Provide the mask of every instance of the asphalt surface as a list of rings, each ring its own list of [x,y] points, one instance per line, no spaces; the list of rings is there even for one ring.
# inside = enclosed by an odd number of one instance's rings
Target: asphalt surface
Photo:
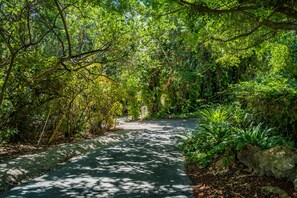
[[[189,119],[185,120],[166,120],[148,121],[130,122],[128,123],[121,121],[120,125],[124,130],[137,132],[133,137],[119,143],[112,144],[99,149],[87,155],[75,159],[70,163],[57,170],[35,179],[23,185],[14,188],[2,195],[0,197],[18,198],[23,197],[33,198],[38,197],[90,197],[121,197],[125,198],[134,197],[148,198],[155,197],[170,197],[181,198],[192,197],[191,183],[184,171],[184,164],[181,153],[179,151],[177,145],[178,138],[176,136],[185,130],[190,130],[194,128],[196,123],[196,119]]]

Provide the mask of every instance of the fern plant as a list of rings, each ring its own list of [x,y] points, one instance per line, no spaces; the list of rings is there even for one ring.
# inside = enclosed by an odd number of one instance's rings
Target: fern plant
[[[232,111],[230,107],[222,106],[216,106],[218,107],[213,107],[199,111],[199,114],[201,119],[195,130],[190,137],[180,144],[181,149],[182,149],[186,156],[188,161],[194,163],[198,162],[201,167],[205,167],[212,158],[217,154],[225,152],[225,148],[228,143],[228,138],[234,131],[231,120],[232,118]]]
[[[198,163],[202,167],[206,167],[211,160],[216,156],[222,154],[229,158],[233,158],[236,156],[236,152],[244,148],[248,144],[256,145],[262,148],[269,148],[278,145],[285,145],[294,146],[292,142],[280,135],[273,135],[274,129],[265,127],[261,124],[254,125],[254,123],[249,121],[251,119],[250,115],[241,110],[237,110],[235,106],[219,106],[201,110],[199,113],[201,119],[198,124],[194,132],[187,134],[184,141],[180,143],[180,147],[189,163]]]
[[[236,145],[236,150],[238,150],[242,149],[245,145],[249,144],[258,146],[262,148],[270,148],[277,145],[286,145],[293,146],[293,143],[283,136],[279,135],[273,135],[274,130],[275,129],[266,127],[264,128],[262,123],[259,124],[255,126],[254,127],[252,122],[249,127],[245,129],[241,129],[237,128],[236,133],[232,136],[235,137]]]

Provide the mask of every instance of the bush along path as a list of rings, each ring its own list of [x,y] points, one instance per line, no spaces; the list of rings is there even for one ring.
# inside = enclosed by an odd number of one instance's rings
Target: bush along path
[[[261,123],[259,124],[254,123],[253,119],[241,109],[234,105],[225,106],[221,105],[212,107],[199,111],[200,119],[198,124],[195,130],[186,135],[186,140],[179,144],[188,162],[187,171],[195,186],[194,190],[196,197],[297,197],[297,165],[297,153],[293,142],[288,138],[280,134],[275,132],[273,128],[264,127]]]
[[[192,197],[191,183],[185,173],[184,162],[177,146],[178,136],[182,131],[195,128],[196,120],[192,119],[190,120],[169,120],[147,121],[125,123],[121,122],[120,126],[127,132],[137,132],[128,138],[95,150],[95,151],[87,155],[76,158],[70,163],[65,165],[58,169],[43,176],[37,178],[23,185],[14,188],[2,195],[1,197]],[[40,160],[36,158],[32,160],[31,165],[41,163],[50,164],[45,161]],[[5,166],[2,165],[2,170],[4,171]],[[17,171],[21,170],[21,164]],[[82,148],[89,144],[85,144]],[[9,167],[9,163],[5,167]]]

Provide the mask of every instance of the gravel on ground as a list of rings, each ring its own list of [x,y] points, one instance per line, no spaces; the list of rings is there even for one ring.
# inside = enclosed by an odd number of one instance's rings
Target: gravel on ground
[[[0,194],[8,190],[13,187],[21,184],[33,178],[43,175],[43,174],[56,169],[61,166],[71,161],[74,157],[82,155],[104,146],[114,143],[119,142],[130,137],[134,135],[135,131],[124,131],[120,130],[120,131],[109,133],[106,135],[97,137],[96,139],[89,139],[78,142],[59,145],[46,149],[42,149],[42,152],[35,151],[34,154],[27,154],[18,156],[17,152],[15,155],[18,157],[1,160],[0,165]]]
[[[0,164],[0,168],[2,181],[1,188],[4,190],[47,172],[49,173],[34,179],[27,183],[14,188],[2,195],[4,197],[117,197],[192,197],[191,183],[185,172],[184,162],[181,154],[177,146],[179,139],[176,137],[185,130],[190,130],[194,128],[196,124],[196,119],[164,120],[129,122],[124,122],[120,121],[120,127],[123,129],[121,134],[105,136],[94,140],[88,140],[47,150],[43,152],[30,155],[21,156]],[[64,164],[69,158],[71,158],[70,163]],[[92,150],[94,151],[86,155],[82,155]],[[81,156],[75,158],[72,156]]]

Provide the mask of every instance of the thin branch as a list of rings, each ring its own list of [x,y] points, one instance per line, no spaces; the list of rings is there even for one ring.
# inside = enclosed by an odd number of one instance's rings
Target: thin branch
[[[71,57],[66,58],[62,58],[57,62],[55,66],[44,72],[40,74],[32,80],[35,81],[36,81],[42,78],[46,77],[59,69],[61,65],[68,71],[74,71],[72,70],[66,66],[67,65],[62,62],[66,61],[70,61],[71,59],[78,58],[84,55],[93,55],[99,52],[103,52],[108,51],[108,49],[111,44],[105,48],[101,49],[94,50],[75,55]]]
[[[6,39],[5,33],[5,29],[3,29],[0,25],[0,34],[2,37],[4,41],[4,42],[8,48],[11,54],[15,53],[15,52],[9,41],[9,39]],[[10,39],[10,36],[9,37]]]
[[[64,57],[65,55],[65,48],[64,43],[57,33],[56,34],[55,30],[53,30],[53,33],[61,44],[63,55]]]
[[[273,29],[286,30],[297,30],[297,25],[296,23],[282,22],[275,22],[268,20],[264,19],[262,23],[264,25],[268,27]]]
[[[273,13],[266,18],[267,19],[262,19],[256,16],[255,15],[248,12],[244,12],[245,15],[250,18],[259,23],[263,26],[264,26],[268,27],[272,29],[289,30],[297,30],[297,25],[296,23],[286,22],[275,22],[270,20],[270,19],[275,13],[276,12],[271,12]]]
[[[285,15],[291,18],[296,19],[297,19],[297,12],[296,10],[291,8],[292,7],[285,7],[280,5],[276,7],[276,11]]]
[[[212,34],[211,37],[212,39],[217,41],[224,42],[230,42],[241,38],[246,37],[254,33],[262,27],[262,23],[259,23],[258,25],[251,30],[245,33],[243,33],[228,39],[223,39],[215,37]],[[275,13],[275,11],[273,11],[267,18],[267,20],[272,17]]]
[[[64,28],[66,34],[66,38],[68,43],[68,52],[69,52],[68,56],[70,57],[72,56],[72,52],[71,41],[70,36],[69,34],[67,25],[66,20],[63,14],[63,8],[62,10],[59,4],[58,0],[54,0],[58,10],[60,14],[61,18]]]
[[[109,51],[110,45],[111,47],[111,41],[106,47],[97,49],[82,53],[78,54],[65,58],[62,59],[62,61],[67,61],[69,60],[83,57],[86,58],[89,56],[93,55],[99,52],[104,52]]]
[[[238,35],[228,39],[223,39],[216,37],[212,35],[211,36],[210,35],[211,39],[222,42],[230,42],[243,37],[246,37],[252,34],[258,30],[261,26],[262,25],[259,25],[255,27],[255,28],[248,32],[241,34]]]
[[[37,81],[45,77],[46,77],[54,72],[58,70],[61,64],[61,62],[57,62],[55,66],[49,69],[38,75],[33,79],[32,78],[32,82]]]
[[[192,7],[194,9],[200,13],[205,14],[205,13],[222,14],[230,13],[239,12],[250,10],[254,10],[258,7],[254,6],[240,6],[232,8],[226,9],[213,9],[203,5],[199,4],[191,3],[187,1],[183,0],[180,0],[181,3]]]
[[[55,23],[51,28],[46,31],[43,35],[41,35],[39,39],[35,41],[24,45],[20,47],[17,51],[18,51],[29,48],[31,46],[37,45],[38,44],[51,32],[52,32],[55,27]]]
[[[262,26],[265,26],[273,29],[288,30],[297,30],[297,24],[293,22],[289,22],[289,20],[280,22],[272,21],[268,19],[263,19],[247,11],[254,11],[258,9],[258,5],[243,5],[225,9],[219,9],[211,8],[201,4],[197,3],[192,3],[185,0],[180,0],[181,4],[189,6],[198,13],[203,14],[216,14],[216,15],[232,13],[242,13],[250,17],[257,22],[262,24]],[[297,12],[296,10],[289,7],[285,7],[280,5],[281,6],[277,6],[274,8],[274,12],[282,14],[292,19],[297,19]]]
[[[159,15],[157,15],[157,17],[161,17],[165,16],[179,12],[186,9],[187,8],[179,8],[181,9],[177,9],[163,14]]]
[[[99,78],[99,77],[103,77],[114,82],[118,82],[117,81],[109,76],[106,75],[101,73],[102,74],[97,74],[97,75],[93,80],[93,81]],[[94,72],[93,75],[96,75]]]
[[[65,63],[61,61],[61,65],[69,72],[73,71],[72,70],[68,68],[66,64]]]
[[[269,32],[264,34],[265,35],[260,36],[263,38],[261,39],[260,39],[251,45],[248,46],[243,48],[235,48],[231,47],[232,50],[237,50],[241,51],[249,49],[258,45],[272,38],[277,34],[277,30],[273,30]],[[269,36],[267,35],[272,34]],[[266,36],[268,37],[265,37]]]
[[[28,0],[26,0],[27,8],[27,26],[29,38],[29,42],[32,43],[31,26],[30,28],[30,13],[31,15],[30,10],[31,6],[30,8],[31,5],[29,5]]]
[[[10,63],[6,71],[6,73],[4,81],[1,89],[0,96],[0,106],[2,105],[4,98],[5,93],[7,88],[8,82],[9,79],[11,74],[14,63],[16,56],[17,55],[12,53],[11,55],[10,62]]]

